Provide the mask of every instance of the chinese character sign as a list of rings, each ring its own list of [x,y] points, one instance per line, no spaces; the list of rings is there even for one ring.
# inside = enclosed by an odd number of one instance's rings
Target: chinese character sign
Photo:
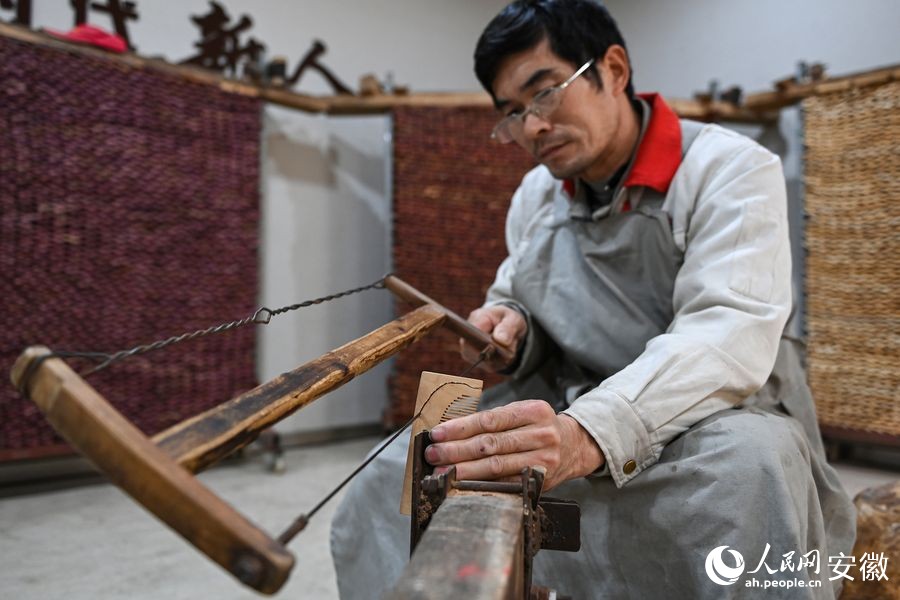
[[[87,23],[89,19],[89,11],[95,11],[101,13],[107,13],[110,17],[114,32],[123,39],[130,50],[136,49],[131,43],[126,21],[137,20],[138,16],[135,2],[130,1],[110,0],[101,1],[93,0],[71,0],[71,5],[74,11],[74,22],[75,26]]]
[[[27,27],[31,27],[31,0],[0,0],[0,12],[5,11],[14,11],[14,15],[10,22]]]
[[[192,20],[200,30],[200,40],[193,45],[199,50],[195,55],[184,60],[183,63],[193,64],[221,72],[236,74],[238,66],[242,58],[254,64],[260,60],[265,47],[254,38],[250,38],[243,44],[239,38],[252,26],[252,18],[243,14],[237,23],[232,24],[230,16],[220,4],[211,0],[209,14],[191,16]]]

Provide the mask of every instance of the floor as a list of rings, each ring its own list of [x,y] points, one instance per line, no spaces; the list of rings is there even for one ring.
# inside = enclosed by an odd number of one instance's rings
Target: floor
[[[262,597],[245,588],[111,485],[99,483],[68,489],[0,499],[0,595],[4,598],[52,600],[160,599],[193,600],[198,598],[247,599]],[[202,482],[266,530],[277,535],[299,514],[306,511],[357,465],[378,439],[370,437],[349,441],[289,450],[286,455],[286,471],[278,475],[267,470],[264,456],[253,456],[221,466],[201,475]],[[338,502],[337,498],[320,511],[307,528],[288,546],[298,559],[289,581],[274,598],[338,598],[328,546],[328,526]],[[837,470],[851,495],[867,487],[899,479],[900,473],[896,468],[878,468],[857,463],[840,463]]]

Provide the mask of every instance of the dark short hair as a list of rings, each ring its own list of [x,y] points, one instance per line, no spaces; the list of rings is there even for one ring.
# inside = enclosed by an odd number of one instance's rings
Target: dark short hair
[[[618,44],[625,48],[625,43],[616,23],[605,7],[594,0],[517,0],[504,8],[487,26],[478,41],[475,51],[475,72],[481,84],[495,100],[493,85],[501,62],[509,56],[533,48],[546,38],[553,53],[577,67],[593,58],[602,59],[611,45]],[[591,81],[602,88],[602,81],[598,75],[596,64],[585,73]],[[630,100],[635,97],[630,74],[626,92]]]

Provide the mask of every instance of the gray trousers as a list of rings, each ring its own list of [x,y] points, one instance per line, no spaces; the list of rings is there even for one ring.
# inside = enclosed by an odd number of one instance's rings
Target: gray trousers
[[[580,502],[582,513],[582,549],[576,553],[542,551],[536,556],[533,581],[578,599],[820,598],[831,599],[839,594],[839,580],[830,583],[829,555],[851,554],[855,533],[855,512],[833,469],[826,464],[818,438],[811,442],[801,422],[778,406],[751,406],[721,411],[696,424],[666,446],[659,461],[619,490],[608,476],[571,480],[552,490],[551,495]],[[331,545],[341,597],[346,600],[379,598],[394,585],[408,559],[409,519],[398,513],[408,437],[402,436],[353,481],[332,522]],[[707,575],[706,564],[709,553],[722,545],[742,554],[744,573],[732,585],[718,585]],[[818,549],[819,569],[782,570],[784,555],[793,551],[789,561],[796,566],[799,556]],[[797,580],[821,582],[818,587],[797,587]],[[726,566],[735,567],[733,556],[725,551]]]

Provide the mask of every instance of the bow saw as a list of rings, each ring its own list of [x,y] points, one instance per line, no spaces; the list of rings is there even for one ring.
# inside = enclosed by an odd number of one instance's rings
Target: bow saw
[[[398,298],[417,308],[369,333],[204,412],[183,421],[151,437],[146,436],[56,354],[44,346],[32,346],[24,350],[11,369],[12,383],[39,407],[55,430],[128,495],[244,584],[267,595],[277,592],[287,579],[296,559],[285,547],[292,536],[273,538],[202,484],[194,475],[254,441],[264,430],[407,347],[440,326],[445,326],[476,347],[484,348],[481,355],[509,362],[515,355],[450,310],[392,274],[382,282]]]

